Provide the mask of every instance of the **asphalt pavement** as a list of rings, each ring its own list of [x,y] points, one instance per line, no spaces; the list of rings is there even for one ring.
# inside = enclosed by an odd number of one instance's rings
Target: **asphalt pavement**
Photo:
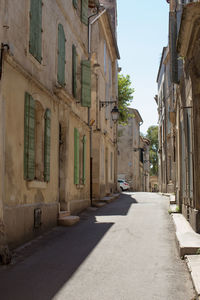
[[[194,292],[189,274],[185,262],[179,258],[175,241],[175,230],[171,217],[168,212],[169,200],[165,197],[152,193],[123,193],[116,201],[96,210],[92,208],[85,211],[80,215],[81,221],[71,228],[57,227],[50,232],[19,249],[15,254],[12,265],[0,267],[0,300],[45,300],[49,299],[60,300],[143,300],[189,300],[194,299]]]

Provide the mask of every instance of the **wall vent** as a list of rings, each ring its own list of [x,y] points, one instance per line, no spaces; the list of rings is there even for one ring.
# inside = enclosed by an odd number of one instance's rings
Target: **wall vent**
[[[41,208],[38,208],[34,209],[34,228],[38,228],[40,227],[42,223],[41,224],[41,219],[42,213]]]

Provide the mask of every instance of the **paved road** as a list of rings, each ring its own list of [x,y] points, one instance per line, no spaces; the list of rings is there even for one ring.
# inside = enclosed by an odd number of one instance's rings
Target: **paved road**
[[[143,193],[128,193],[121,195],[118,200],[95,211],[89,210],[82,213],[80,223],[70,228],[56,228],[51,232],[19,251],[12,266],[0,268],[0,300],[44,300],[48,299],[61,300],[67,299],[74,300],[187,300],[194,299],[194,293],[189,275],[184,261],[180,260],[177,253],[174,236],[174,228],[168,212],[168,199],[157,194]]]

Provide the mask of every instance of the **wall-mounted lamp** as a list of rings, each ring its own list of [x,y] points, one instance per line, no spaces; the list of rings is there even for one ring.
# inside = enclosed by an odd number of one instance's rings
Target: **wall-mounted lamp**
[[[115,104],[115,105],[111,112],[112,118],[112,119],[114,123],[118,121],[119,117],[119,111],[117,105],[116,106],[117,100],[113,101],[99,101],[99,106],[101,111],[101,108],[109,106],[111,104]]]
[[[119,111],[116,105],[115,105],[111,112],[113,122],[116,123],[118,121],[119,117]]]

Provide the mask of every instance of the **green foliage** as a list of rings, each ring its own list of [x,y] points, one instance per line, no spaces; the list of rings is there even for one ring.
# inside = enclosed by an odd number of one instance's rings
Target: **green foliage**
[[[119,122],[120,124],[125,125],[128,123],[128,118],[132,117],[132,116],[129,112],[129,107],[131,102],[133,98],[133,94],[134,90],[131,86],[130,76],[128,75],[125,76],[121,74],[119,74],[118,77],[118,107],[120,115]]]
[[[150,175],[158,175],[158,126],[150,126],[147,131],[147,133],[145,137],[150,140],[150,152],[149,150],[150,158]]]
[[[200,255],[200,248],[198,248],[196,252],[197,255]]]

